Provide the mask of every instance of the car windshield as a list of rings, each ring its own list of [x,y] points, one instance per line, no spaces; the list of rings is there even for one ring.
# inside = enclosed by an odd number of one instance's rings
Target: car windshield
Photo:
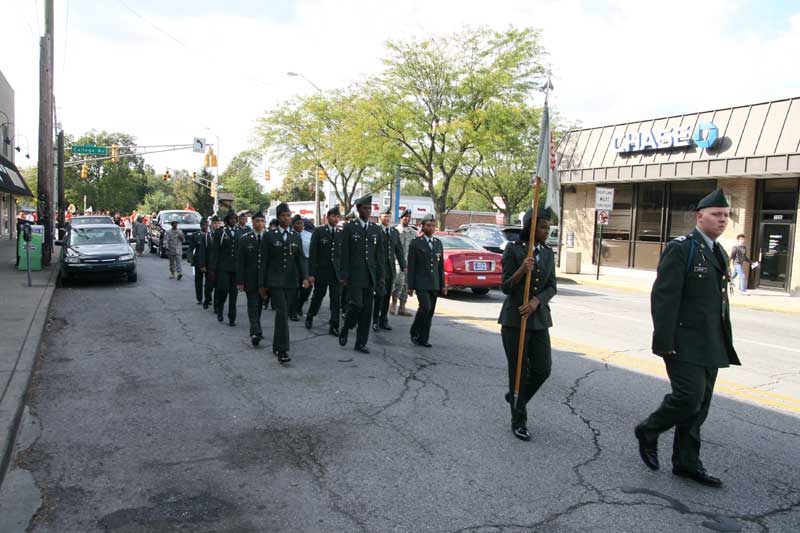
[[[510,228],[506,228],[502,231],[506,239],[511,242],[516,242],[520,240],[521,228],[515,227]]]
[[[486,246],[499,247],[506,240],[499,228],[482,227],[476,226],[477,227],[472,227],[467,230],[468,236],[481,244],[481,245]]]
[[[97,216],[93,217],[80,217],[71,219],[70,225],[75,226],[91,224],[113,224],[113,220],[109,217],[105,216]]]
[[[180,224],[200,224],[201,216],[196,212],[168,212],[161,215],[161,223],[168,224],[174,221],[178,222]]]
[[[92,245],[113,244],[124,244],[126,241],[120,229],[111,227],[104,227],[100,228],[75,228],[70,231],[70,246]]]
[[[446,235],[442,235],[436,237],[441,240],[444,250],[454,249],[465,250],[484,250],[481,246],[470,238],[462,236]]]

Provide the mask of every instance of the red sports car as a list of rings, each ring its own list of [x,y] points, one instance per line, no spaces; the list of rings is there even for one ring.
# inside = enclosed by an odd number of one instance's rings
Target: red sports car
[[[445,282],[448,289],[463,289],[470,288],[474,294],[487,294],[491,288],[500,288],[502,275],[502,255],[484,249],[472,239],[461,234],[446,232],[436,232],[436,237],[442,241],[444,252],[444,262]]]

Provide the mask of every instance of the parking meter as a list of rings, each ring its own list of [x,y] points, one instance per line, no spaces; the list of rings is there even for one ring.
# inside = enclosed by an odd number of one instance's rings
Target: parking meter
[[[26,242],[30,242],[31,238],[32,232],[30,224],[25,223],[22,227],[23,235],[23,240]]]

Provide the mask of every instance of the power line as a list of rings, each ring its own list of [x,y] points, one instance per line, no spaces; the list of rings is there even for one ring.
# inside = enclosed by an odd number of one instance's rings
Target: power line
[[[67,48],[68,36],[69,24],[70,4],[70,0],[67,0],[66,5],[65,25],[64,34],[63,49],[62,53],[63,55],[62,66],[62,70],[61,75],[64,76],[66,69],[66,63],[67,53],[66,55]]]
[[[164,30],[140,14],[127,5],[123,0],[117,0],[120,4],[136,16],[145,22],[153,28],[164,35],[171,39],[178,44],[185,48],[189,47],[170,33]]]

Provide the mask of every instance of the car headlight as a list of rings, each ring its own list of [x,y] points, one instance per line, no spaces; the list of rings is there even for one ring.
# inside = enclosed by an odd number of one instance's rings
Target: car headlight
[[[72,264],[80,263],[80,258],[75,256],[67,256],[69,257],[65,257],[65,263]]]
[[[125,261],[132,260],[134,256],[132,255],[134,254],[126,254],[118,257],[118,260],[121,261]]]

